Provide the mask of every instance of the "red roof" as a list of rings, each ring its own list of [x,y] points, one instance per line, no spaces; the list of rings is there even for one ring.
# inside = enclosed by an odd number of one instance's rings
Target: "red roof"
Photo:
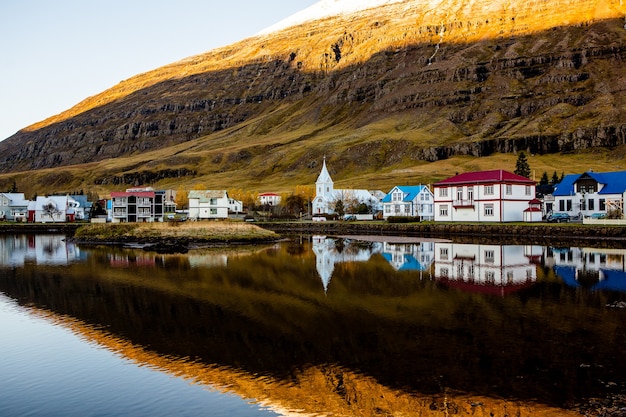
[[[491,170],[489,171],[468,172],[451,177],[434,184],[434,186],[454,185],[461,184],[492,183],[514,183],[535,184],[535,182],[527,178],[502,170]]]

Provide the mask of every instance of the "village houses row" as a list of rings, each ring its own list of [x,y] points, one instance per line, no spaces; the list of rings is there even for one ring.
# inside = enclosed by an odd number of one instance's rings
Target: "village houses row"
[[[535,181],[503,170],[494,170],[462,173],[430,185],[396,185],[387,193],[377,190],[353,189],[335,189],[325,161],[315,184],[315,196],[311,203],[313,219],[325,219],[325,216],[335,214],[337,201],[350,199],[366,206],[368,214],[347,213],[359,219],[373,219],[377,214],[384,219],[394,216],[418,218],[422,220],[449,222],[541,222],[548,213],[557,212],[580,218],[605,215],[612,211],[623,213],[623,204],[626,197],[626,171],[600,173],[590,172],[566,175],[550,194],[537,198]],[[38,196],[35,201],[26,200],[23,193],[0,193],[0,220],[24,222],[59,222],[88,220],[92,203],[84,195]],[[114,222],[149,222],[169,220],[176,211],[173,191],[148,188],[135,188],[120,192],[112,192],[106,203],[107,217],[99,220]],[[244,209],[241,201],[230,198],[226,190],[193,190],[188,193],[189,207],[187,217],[192,220],[223,219],[234,213],[242,213]],[[278,206],[281,197],[273,192],[258,195],[259,204],[265,206]]]

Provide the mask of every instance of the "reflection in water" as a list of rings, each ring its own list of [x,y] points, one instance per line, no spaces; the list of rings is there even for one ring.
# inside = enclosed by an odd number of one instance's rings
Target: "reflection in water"
[[[80,251],[78,247],[71,243],[66,243],[64,235],[0,235],[0,265],[9,266],[23,266],[25,263],[30,262],[40,265],[64,265],[75,260],[80,258]]]
[[[537,259],[540,259],[542,248],[538,246],[461,244],[449,243],[437,243],[435,247],[435,277],[450,286],[457,287],[465,290],[504,295],[533,285],[537,279]]]
[[[433,242],[394,244],[317,237],[265,247],[194,251],[190,254],[165,255],[118,248],[84,248],[63,268],[40,267],[35,263],[17,263],[5,238],[0,291],[24,305],[46,310],[56,317],[72,318],[93,331],[89,337],[110,348],[119,341],[123,354],[142,364],[162,363],[161,370],[215,386],[289,410],[299,409],[306,413],[350,415],[398,414],[440,416],[455,413],[459,415],[568,415],[537,404],[559,407],[570,406],[592,396],[604,397],[626,386],[626,364],[616,360],[626,343],[626,324],[619,309],[606,309],[605,305],[626,299],[624,292],[585,292],[562,285],[547,260],[547,249],[539,246],[470,245]],[[497,288],[501,297],[491,297],[472,290],[479,286]]]
[[[552,266],[556,274],[568,285],[572,287],[582,287],[594,290],[608,290],[626,292],[626,250],[622,249],[567,248],[550,248],[546,252],[545,261],[547,265]]]

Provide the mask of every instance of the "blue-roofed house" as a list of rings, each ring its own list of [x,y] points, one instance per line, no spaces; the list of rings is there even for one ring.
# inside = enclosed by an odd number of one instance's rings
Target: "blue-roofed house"
[[[428,186],[422,185],[418,186],[396,186],[382,199],[383,211],[383,218],[386,219],[391,216],[401,216],[418,217],[422,220],[434,220],[434,197]]]
[[[572,174],[565,176],[561,182],[556,185],[553,193],[554,201],[552,207],[552,212],[562,212],[567,213],[571,216],[587,217],[597,213],[605,214],[618,209],[623,213],[624,200],[626,196],[626,171],[598,173],[591,171],[582,174]]]

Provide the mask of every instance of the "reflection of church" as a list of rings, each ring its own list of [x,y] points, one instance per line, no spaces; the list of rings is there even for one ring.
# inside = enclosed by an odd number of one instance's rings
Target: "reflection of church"
[[[336,242],[339,242],[335,239],[329,238],[325,236],[312,236],[313,250],[316,256],[316,268],[321,279],[325,291],[326,291],[331,279],[335,264],[347,262],[366,262],[371,258],[372,254],[381,252],[382,246],[380,243],[373,243],[372,247],[353,246],[349,245],[342,248],[342,250],[338,249]]]
[[[543,249],[539,246],[458,244],[452,243],[435,243],[435,278],[450,286],[465,290],[503,295],[531,285],[537,280],[536,262]]]
[[[321,279],[325,292],[328,287],[334,270],[335,264],[347,262],[367,262],[374,254],[381,254],[397,271],[429,271],[433,259],[434,242],[425,242],[417,244],[395,244],[384,242],[370,242],[368,246],[351,245],[349,240],[340,240],[329,238],[325,236],[313,236],[313,251],[316,256],[316,268]]]
[[[626,292],[626,250],[622,249],[571,248],[563,248],[547,247],[545,255],[546,266],[552,266],[556,274],[562,279],[564,283],[572,287],[585,287],[595,290],[610,290]]]

